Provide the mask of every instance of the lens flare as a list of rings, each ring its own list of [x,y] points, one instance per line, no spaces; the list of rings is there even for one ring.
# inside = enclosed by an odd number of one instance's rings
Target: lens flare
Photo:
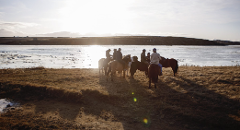
[[[137,98],[133,98],[134,102],[137,102]]]
[[[143,121],[145,124],[148,124],[148,119],[144,118]]]

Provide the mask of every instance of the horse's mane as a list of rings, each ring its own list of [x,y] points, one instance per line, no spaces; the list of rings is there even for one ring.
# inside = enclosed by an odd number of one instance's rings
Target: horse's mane
[[[132,58],[133,62],[137,62],[138,61],[138,57],[137,56],[133,56]]]
[[[161,60],[165,60],[167,58],[160,56],[161,58]]]
[[[131,58],[131,55],[129,54],[124,56],[123,56],[122,60],[123,58],[123,60]]]

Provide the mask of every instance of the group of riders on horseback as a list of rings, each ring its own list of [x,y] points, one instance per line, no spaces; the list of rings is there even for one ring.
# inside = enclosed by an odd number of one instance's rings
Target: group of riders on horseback
[[[108,49],[106,52],[106,58],[107,62],[109,62],[113,60],[115,60],[122,64],[124,67],[125,65],[125,64],[122,59],[121,47],[120,49],[119,47],[117,51],[117,49],[114,49],[113,55],[110,55],[110,51],[112,50]]]
[[[125,77],[125,70],[127,70],[129,65],[129,63],[131,63],[130,70],[131,76],[133,79],[133,76],[136,71],[137,70],[144,71],[146,76],[149,78],[149,89],[152,81],[155,85],[155,89],[156,88],[156,84],[158,81],[158,76],[162,76],[162,67],[171,67],[173,71],[174,75],[174,77],[177,72],[178,68],[178,61],[172,58],[170,59],[162,57],[157,51],[156,48],[153,48],[153,52],[152,54],[148,53],[146,57],[146,50],[144,49],[142,50],[141,57],[141,62],[139,62],[137,56],[130,57],[132,56],[130,55],[122,56],[121,49],[122,48],[117,49],[114,49],[113,55],[109,55],[111,50],[109,48],[106,52],[106,58],[103,58],[99,60],[99,73],[104,68],[105,72],[105,76],[111,73],[111,79],[113,82],[113,75],[115,75],[117,70],[119,73],[123,72],[123,77]]]
[[[149,52],[146,57],[146,50],[144,49],[142,50],[141,57],[141,62],[149,66],[149,65],[154,64],[158,65],[159,67],[159,73],[160,71],[159,76],[163,75],[162,74],[162,64],[161,64],[158,62],[162,59],[161,58],[160,54],[156,52],[156,48],[153,48],[153,52],[150,56],[150,52]],[[119,62],[119,63],[123,65],[123,68],[126,68],[127,66],[127,64],[122,60],[122,56],[121,49],[120,47],[118,50],[116,49],[115,48],[112,56],[110,53],[111,50],[109,48],[106,52],[106,58],[107,62],[109,62],[113,60],[115,60]]]

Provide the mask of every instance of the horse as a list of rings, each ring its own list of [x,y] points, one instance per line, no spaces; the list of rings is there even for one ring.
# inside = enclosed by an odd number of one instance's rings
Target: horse
[[[164,67],[171,67],[173,71],[175,77],[176,72],[177,74],[178,68],[178,61],[172,58],[170,59],[167,58],[167,59],[161,56],[161,60],[158,62],[163,65],[161,66]]]
[[[146,76],[148,76],[148,64],[144,63],[138,61],[138,57],[137,56],[133,56],[133,61],[130,68],[131,77],[133,78],[134,74],[135,74],[136,70],[144,71]]]
[[[113,81],[113,77],[116,73],[117,70],[119,72],[117,73],[122,73],[123,70],[123,78],[125,78],[125,72],[128,67],[127,67],[129,62],[131,61],[131,56],[129,55],[127,55],[123,57],[122,60],[124,64],[124,65],[120,63],[121,62],[115,60],[108,63],[109,68],[108,75],[111,71],[111,81]]]
[[[158,65],[156,64],[151,64],[150,66],[149,64],[148,71],[149,84],[149,88],[148,86],[149,90],[151,86],[151,82],[155,83],[154,84],[155,89],[156,87],[156,83],[158,83],[158,78],[159,72],[160,70]]]
[[[107,74],[108,64],[110,61],[110,60],[105,58],[101,58],[98,62],[99,74],[100,74],[101,69],[103,74],[103,68],[106,76]]]

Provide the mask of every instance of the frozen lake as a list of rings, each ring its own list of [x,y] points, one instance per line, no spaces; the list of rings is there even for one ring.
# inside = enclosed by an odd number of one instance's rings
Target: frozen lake
[[[27,68],[34,67],[57,68],[98,68],[98,60],[101,58],[105,58],[105,50],[109,49],[113,50],[109,53],[112,54],[114,49],[121,48],[123,55],[130,54],[133,56],[138,56],[139,60],[142,49],[146,49],[146,53],[151,52],[153,48],[157,48],[157,52],[162,56],[168,58],[174,58],[178,60],[179,65],[185,65],[208,66],[234,66],[240,64],[240,45],[224,46],[165,46],[161,45],[157,46],[145,45],[0,45],[0,68]]]

